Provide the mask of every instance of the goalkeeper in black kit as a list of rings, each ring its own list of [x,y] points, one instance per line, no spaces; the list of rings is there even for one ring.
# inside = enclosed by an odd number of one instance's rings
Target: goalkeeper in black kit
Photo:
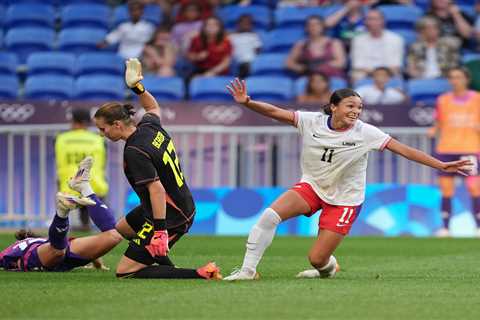
[[[161,125],[160,118],[160,108],[154,97],[145,89],[140,81],[143,79],[141,65],[138,59],[127,59],[125,78],[127,84],[139,97],[139,102],[146,112],[136,126],[132,117],[135,113],[132,105],[115,102],[106,103],[99,108],[94,117],[95,122],[102,135],[113,141],[124,140],[124,172],[130,184],[142,202],[117,223],[116,228],[121,235],[130,240],[129,246],[118,264],[116,272],[119,278],[208,279],[221,279],[220,269],[211,261],[199,269],[176,268],[167,255],[172,246],[186,233],[192,225],[195,213],[195,205],[181,168],[172,139]]]

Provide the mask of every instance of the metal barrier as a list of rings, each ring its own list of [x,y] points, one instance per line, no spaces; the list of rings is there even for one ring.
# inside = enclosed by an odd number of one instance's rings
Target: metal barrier
[[[213,126],[168,126],[167,130],[173,137],[189,187],[227,187],[290,186],[300,178],[300,154],[301,148],[299,136],[293,127],[235,127]],[[69,125],[50,125],[46,126],[28,126],[0,127],[0,221],[46,221],[54,209],[54,195],[56,191],[56,179],[54,153],[54,138],[59,131],[67,129]],[[434,182],[434,173],[432,169],[411,162],[390,152],[370,152],[367,176],[367,182],[430,184]],[[126,192],[128,185],[123,173],[123,143],[108,143],[108,162],[107,173],[110,186],[108,201],[117,214],[123,214]],[[432,142],[426,135],[426,128],[382,128],[402,142],[431,154]]]

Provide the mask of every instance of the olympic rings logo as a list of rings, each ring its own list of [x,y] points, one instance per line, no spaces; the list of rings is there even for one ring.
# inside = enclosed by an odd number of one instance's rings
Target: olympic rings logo
[[[238,120],[243,114],[243,110],[239,107],[234,105],[210,105],[205,107],[202,111],[202,116],[207,119],[210,123],[217,124],[231,124]]]
[[[409,114],[410,119],[412,119],[416,124],[424,126],[427,125],[431,125],[434,121],[434,117],[435,109],[432,107],[428,107],[422,106],[424,107],[415,107],[410,110],[408,114]]]
[[[24,122],[35,114],[35,107],[30,104],[0,104],[0,119],[5,122],[9,123],[14,122]]]
[[[363,110],[360,116],[361,120],[367,122],[379,123],[383,122],[384,118],[384,114],[381,112],[377,110],[365,109],[367,110]]]

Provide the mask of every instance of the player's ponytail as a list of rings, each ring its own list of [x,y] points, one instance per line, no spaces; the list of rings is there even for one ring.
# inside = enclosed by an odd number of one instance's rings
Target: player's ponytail
[[[101,106],[97,111],[94,116],[94,118],[103,118],[107,124],[112,125],[116,121],[121,121],[128,125],[134,124],[132,117],[135,113],[135,107],[129,104],[123,104],[116,102],[109,102]]]
[[[329,103],[325,104],[322,108],[324,113],[328,115],[332,115],[331,104],[332,103]]]

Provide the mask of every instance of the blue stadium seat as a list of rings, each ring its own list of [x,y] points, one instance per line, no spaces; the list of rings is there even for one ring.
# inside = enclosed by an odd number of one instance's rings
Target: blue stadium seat
[[[54,7],[50,5],[38,4],[15,4],[8,7],[5,17],[5,24],[7,28],[26,27],[36,27],[53,28],[55,19],[55,12]]]
[[[176,101],[184,99],[185,93],[184,82],[182,78],[178,77],[162,77],[151,75],[147,75],[142,81],[144,85],[151,94],[157,99],[161,101]]]
[[[448,83],[447,79],[443,78],[439,78],[437,79],[413,79],[408,81],[406,86],[407,90],[407,94],[411,97],[412,102],[417,103],[424,103],[430,105],[434,105],[436,99],[439,95],[451,90],[450,84]]]
[[[23,4],[41,4],[56,5],[61,0],[3,0],[4,5]],[[1,3],[3,1],[1,0],[0,0]]]
[[[217,14],[223,21],[227,29],[235,29],[238,18],[243,15],[250,15],[253,21],[255,29],[260,29],[264,30],[269,28],[271,24],[271,15],[270,11],[267,7],[259,5],[240,6],[234,5],[226,6],[218,10]]]
[[[13,53],[0,51],[0,75],[15,75],[16,77],[16,71],[18,63],[18,61],[17,56]]]
[[[161,23],[162,15],[161,8],[157,5],[151,4],[145,5],[143,17],[141,18],[157,26]],[[123,5],[115,7],[113,15],[113,25],[116,26],[122,23],[130,20],[130,18],[127,5]]]
[[[395,78],[391,78],[389,82],[387,83],[387,87],[395,88],[399,88],[403,90],[404,90],[405,86],[405,83],[403,79],[399,77],[393,77]],[[354,83],[354,87],[357,88],[364,85],[368,85],[373,84],[373,80],[371,77],[367,77],[361,79]]]
[[[0,99],[15,99],[18,97],[19,83],[18,79],[16,75],[8,74],[0,74]]]
[[[291,100],[293,97],[293,84],[291,79],[287,77],[273,76],[254,76],[246,78],[247,86],[249,93],[253,98],[257,100],[280,101]]]
[[[104,39],[106,35],[105,29],[91,28],[68,28],[60,31],[58,38],[58,49],[64,51],[72,52],[78,54],[90,51],[94,51],[98,50],[96,45]]]
[[[411,5],[382,5],[377,7],[383,14],[385,18],[387,28],[392,30],[399,29],[409,29],[414,30],[415,24],[418,20],[423,14],[422,10],[419,7]]]
[[[119,76],[105,76],[88,75],[77,78],[75,85],[75,98],[83,100],[123,100],[125,97],[125,86],[123,77]]]
[[[467,63],[471,61],[480,60],[480,53],[470,52],[468,53],[464,53],[461,58],[462,64],[463,64]]]
[[[404,42],[404,43],[407,47],[413,43],[417,40],[417,33],[412,29],[413,30],[407,29],[397,29],[393,31],[403,38]]]
[[[108,0],[58,0],[61,1],[64,5],[77,4],[98,4],[107,5]]]
[[[38,28],[13,28],[8,31],[5,38],[5,47],[9,50],[16,53],[21,63],[24,63],[29,55],[33,52],[42,51],[50,51],[53,47],[55,37],[55,33],[52,29]]]
[[[267,7],[274,8],[276,7],[279,0],[252,0],[251,3],[251,4],[256,5],[262,5]]]
[[[80,76],[93,74],[98,75],[118,75],[123,76],[125,67],[124,64],[124,59],[115,53],[111,52],[91,52],[79,55],[76,66],[76,74]]]
[[[216,77],[194,77],[190,83],[189,90],[190,99],[195,100],[205,100],[228,101],[232,101],[231,95],[229,93],[226,88],[226,85],[228,85],[232,79],[231,77],[221,76]]]
[[[304,28],[305,22],[309,16],[317,15],[318,16],[323,17],[325,13],[325,9],[322,7],[300,7],[288,6],[286,7],[281,7],[275,10],[274,15],[275,19],[276,29],[290,29],[294,28],[303,30]]]
[[[308,77],[304,76],[297,79],[294,84],[294,90],[295,96],[298,96],[305,93],[305,89],[307,84],[307,78]],[[340,89],[349,87],[348,86],[348,84],[346,80],[342,78],[338,77],[334,77],[330,78],[330,87],[331,91],[334,91]]]
[[[62,9],[60,18],[61,18],[63,28],[80,27],[84,27],[101,28],[107,31],[110,25],[110,9],[108,6],[99,4],[73,4],[67,6]]]
[[[25,83],[25,98],[32,99],[40,99],[44,100],[51,99],[68,99],[72,98],[73,94],[73,77],[65,75],[34,75],[28,77]]]
[[[295,43],[300,40],[305,38],[305,33],[304,35],[303,29],[294,29],[290,30],[284,29],[285,30],[274,29],[265,35],[262,40],[263,43],[262,52],[267,53],[288,53]]]
[[[285,61],[287,57],[287,54],[279,53],[268,53],[264,54],[259,54],[251,64],[250,73],[252,75],[278,75],[282,76],[287,75],[285,68]]]
[[[45,74],[55,74],[72,76],[74,73],[75,60],[75,56],[71,53],[59,52],[35,52],[30,55],[27,60],[27,67],[29,75]]]
[[[4,7],[1,3],[0,6],[0,31],[2,27],[3,29],[3,26],[5,22],[4,19],[5,21],[5,14],[6,10],[5,5]]]

